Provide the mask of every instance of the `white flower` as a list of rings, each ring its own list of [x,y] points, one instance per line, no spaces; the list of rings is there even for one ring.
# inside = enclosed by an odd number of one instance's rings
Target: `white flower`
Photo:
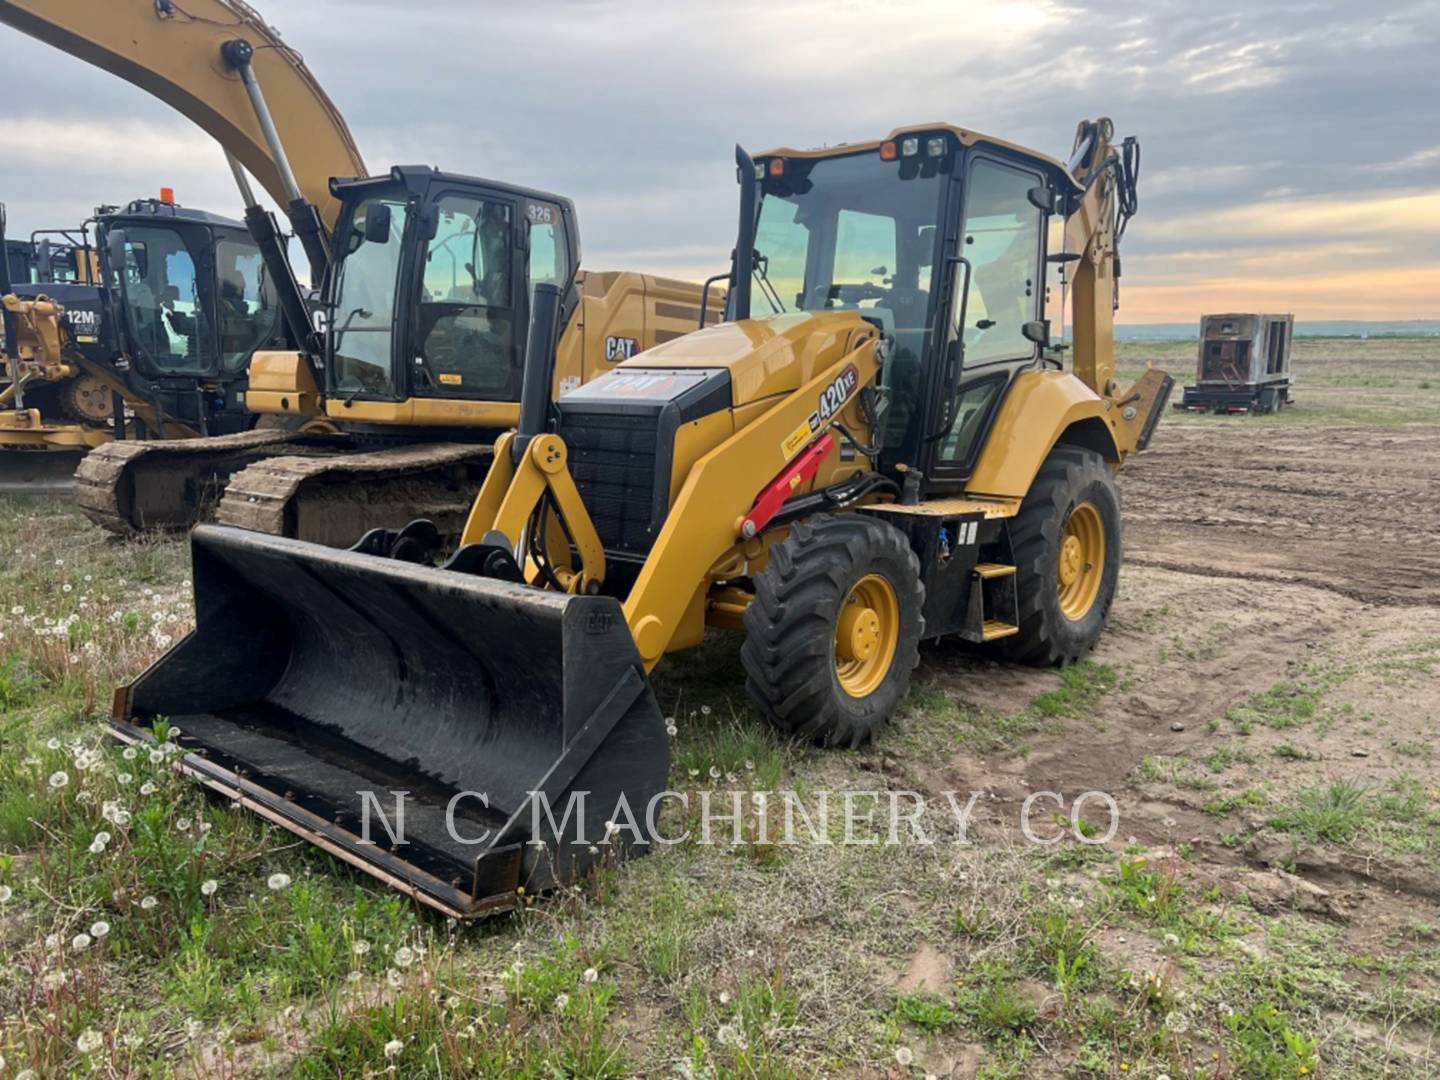
[[[188,817],[177,819],[176,824],[177,830],[185,832],[190,830],[192,822]]]
[[[288,887],[291,883],[291,877],[287,874],[278,872],[271,875],[267,880],[267,887],[273,891],[279,891]]]
[[[58,738],[52,737],[47,741],[46,745],[47,749],[54,751],[60,749],[61,743]]]
[[[564,1012],[568,1006],[570,1001],[569,995],[565,993],[561,993],[556,996],[554,1003],[555,1010],[560,1013]]]
[[[65,787],[69,782],[69,778],[67,773],[63,771],[58,771],[49,776],[49,784],[52,789],[59,789]]]
[[[910,1048],[902,1046],[897,1048],[894,1055],[897,1063],[903,1068],[907,1068],[913,1064],[914,1056]]]
[[[598,970],[593,967],[589,967],[582,973],[582,981],[586,983],[595,983],[598,979]]]
[[[717,1031],[717,1040],[721,1045],[726,1046],[737,1045],[743,1041],[736,1027],[732,1024],[727,1023],[719,1027]]]
[[[90,935],[82,932],[75,935],[72,939],[71,946],[74,951],[82,951],[90,946],[93,940]]]
[[[53,991],[57,990],[64,986],[66,982],[66,976],[64,972],[59,970],[54,970],[46,973],[41,979],[42,985],[46,990]]]
[[[369,941],[358,940],[352,946],[352,953],[357,956],[364,956],[370,951],[371,947]]]
[[[678,734],[678,727],[673,723],[671,723],[666,726],[667,735],[673,737]]]
[[[25,612],[25,608],[20,605],[15,605],[10,609],[13,616],[22,616]]]
[[[135,760],[138,756],[138,752],[135,746],[127,746],[122,753],[122,757],[126,760]]]
[[[67,594],[73,591],[73,585],[67,582],[62,585],[62,592]]]
[[[149,911],[154,909],[158,905],[158,901],[156,897],[152,895],[146,895],[140,902],[140,906],[142,910]]]
[[[407,968],[413,963],[415,958],[414,953],[408,946],[402,946],[395,951],[393,961],[397,967],[403,968]]]
[[[116,778],[118,783],[122,785],[130,785],[133,781],[133,775],[127,772],[123,772],[118,774]]]
[[[58,949],[60,942],[60,936],[57,934],[50,934],[45,939],[45,947],[50,950]]]
[[[110,931],[110,926],[108,922],[101,920],[93,923],[90,929],[90,933],[93,937],[97,941],[107,936]]]
[[[142,796],[148,796],[154,794],[156,790],[156,785],[152,782],[148,782],[140,787],[139,792]]]
[[[730,1002],[731,997],[728,991],[721,991],[718,998],[721,1005],[726,1005]]]
[[[111,834],[107,831],[102,830],[95,835],[94,840],[102,845],[107,845],[111,842],[112,838]]]
[[[386,974],[387,983],[391,989],[398,989],[402,984],[402,977],[400,972],[394,968],[388,968]]]
[[[701,708],[701,714],[707,716],[711,715],[712,711],[711,707],[708,705],[703,705]]]
[[[92,842],[88,849],[90,853],[98,855],[103,854],[106,850],[106,845],[97,839]]]
[[[1166,933],[1164,937],[1164,941],[1166,945],[1171,947],[1178,946],[1180,940],[1176,934],[1172,933]]]
[[[15,1080],[39,1080],[37,1073],[32,1069],[27,1068],[16,1074]]]
[[[218,888],[218,882],[214,879],[208,879],[200,885],[200,890],[204,896],[208,897],[214,895]]]
[[[719,779],[722,775],[722,770],[717,766],[712,766],[709,771],[710,779]]]
[[[13,891],[11,887],[7,885],[0,885],[0,904],[8,903],[13,895]]]
[[[152,764],[156,764],[163,763],[165,754],[161,751],[157,749],[149,752],[149,759]]]
[[[395,1039],[386,1043],[384,1047],[384,1054],[387,1059],[394,1059],[404,1050],[404,1044],[401,1040]]]
[[[86,1029],[77,1039],[77,1048],[83,1054],[88,1054],[99,1048],[103,1043],[102,1035],[93,1029]]]

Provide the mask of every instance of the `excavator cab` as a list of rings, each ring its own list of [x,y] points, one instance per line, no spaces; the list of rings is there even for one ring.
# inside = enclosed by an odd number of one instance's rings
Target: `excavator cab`
[[[512,424],[521,394],[532,284],[553,284],[565,294],[565,319],[580,301],[574,280],[580,257],[573,205],[563,197],[416,166],[402,166],[378,177],[332,180],[331,191],[340,206],[321,297],[326,412],[335,421],[394,423],[401,419],[438,428],[467,426],[484,425],[487,415],[496,432]],[[272,394],[253,397],[252,406],[266,409],[274,403]]]

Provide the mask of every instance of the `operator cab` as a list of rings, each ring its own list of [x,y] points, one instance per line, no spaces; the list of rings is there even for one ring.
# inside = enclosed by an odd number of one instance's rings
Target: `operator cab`
[[[416,166],[401,166],[382,177],[332,181],[332,191],[343,203],[335,234],[334,259],[322,292],[328,325],[326,377],[329,394],[342,400],[403,401],[416,398],[471,399],[492,402],[520,402],[531,285],[544,282],[558,286],[565,298],[562,322],[578,300],[573,283],[580,256],[573,205],[559,196]]]
[[[1014,375],[1043,363],[1060,363],[1050,345],[1045,308],[1048,221],[1083,193],[1060,162],[955,127],[899,130],[883,141],[858,145],[850,152],[775,150],[753,158],[757,205],[754,230],[754,270],[748,312],[731,312],[731,317],[767,318],[798,311],[856,310],[882,330],[887,345],[878,428],[881,470],[893,474],[900,465],[923,472],[932,491],[959,487],[970,471],[988,425]]]

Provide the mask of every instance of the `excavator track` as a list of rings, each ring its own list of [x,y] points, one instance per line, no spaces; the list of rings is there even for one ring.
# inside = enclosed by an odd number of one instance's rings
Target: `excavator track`
[[[193,439],[121,440],[99,446],[84,457],[74,474],[73,499],[89,519],[111,532],[126,536],[149,530],[181,531],[211,516],[228,477],[303,436],[299,432],[274,429],[258,429],[226,435]]]
[[[480,443],[409,444],[344,455],[273,456],[249,466],[232,478],[216,511],[216,521],[255,531],[337,547],[348,547],[373,527],[399,527],[416,518],[429,518],[445,537],[458,537],[491,459],[493,447]]]

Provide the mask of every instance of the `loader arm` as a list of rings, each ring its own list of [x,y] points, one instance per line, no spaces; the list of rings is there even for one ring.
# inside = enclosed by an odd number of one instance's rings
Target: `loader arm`
[[[283,175],[285,167],[271,152],[242,78],[222,60],[222,46],[241,39],[253,48],[252,66],[264,92],[299,191],[316,209],[327,228],[333,228],[340,206],[328,188],[331,176],[364,176],[365,166],[344,119],[296,52],[282,41],[254,10],[239,0],[109,0],[0,0],[0,22],[132,83],[189,117],[238,160],[282,207],[292,202]]]

